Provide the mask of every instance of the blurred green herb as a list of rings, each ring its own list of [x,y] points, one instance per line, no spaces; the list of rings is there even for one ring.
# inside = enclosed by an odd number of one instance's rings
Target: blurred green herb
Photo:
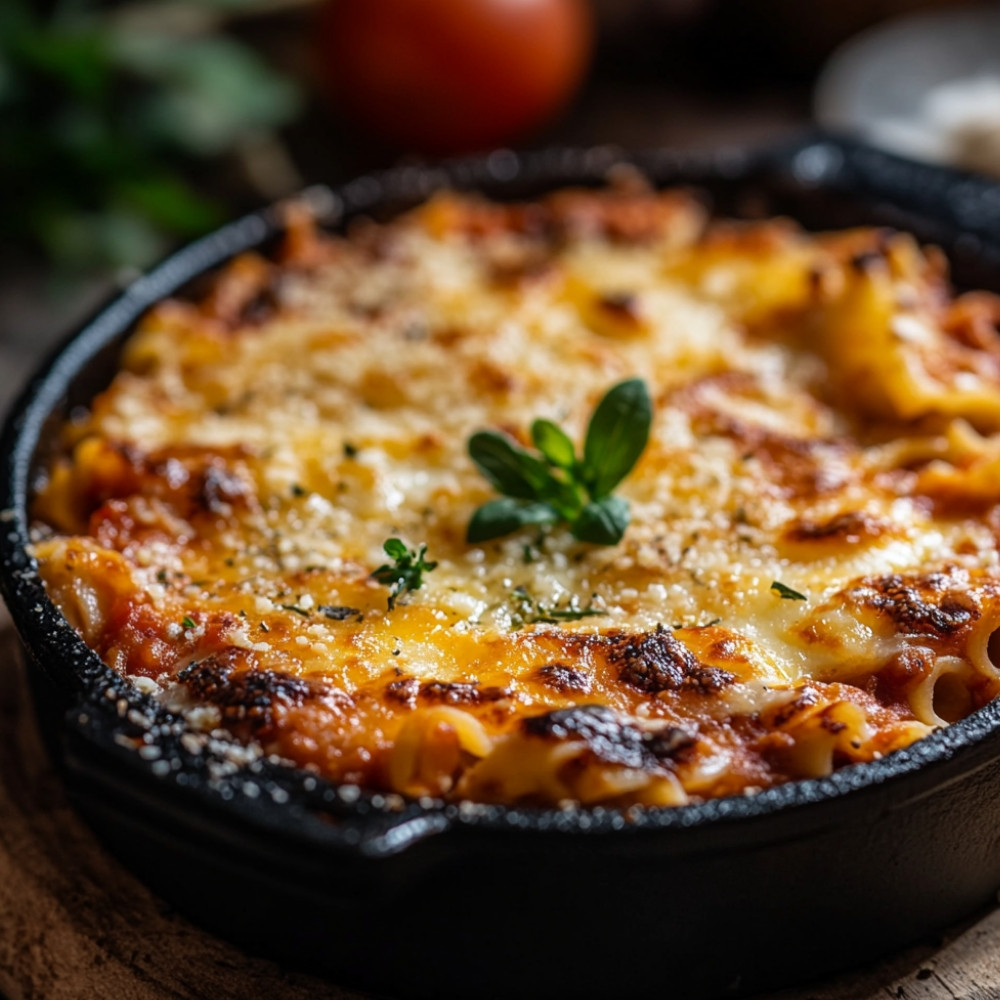
[[[173,3],[136,3],[114,6],[74,0],[39,5],[25,0],[1,0],[0,13],[0,190],[4,190],[4,211],[0,216],[0,241],[17,248],[40,251],[57,264],[73,268],[148,264],[177,238],[190,238],[216,225],[225,214],[221,205],[197,193],[189,178],[194,164],[229,153],[292,119],[300,102],[296,86],[275,73],[249,48],[223,33],[229,17],[261,6],[261,0],[207,0]]]
[[[398,538],[393,537],[386,540],[383,546],[385,553],[394,561],[390,564],[384,564],[372,572],[371,576],[377,581],[389,587],[388,610],[393,611],[397,600],[405,592],[419,590],[423,583],[423,574],[436,568],[437,562],[425,560],[427,545],[421,545],[418,550],[411,550]]]
[[[527,451],[506,435],[493,431],[479,431],[468,442],[469,455],[480,471],[503,497],[483,504],[475,512],[467,528],[467,539],[471,544],[503,536],[530,525],[548,526],[566,521],[575,539],[601,545],[616,545],[624,535],[630,516],[626,500],[610,494],[637,462],[648,442],[653,412],[649,392],[643,379],[633,378],[614,385],[599,402],[590,419],[582,456],[577,458],[573,443],[563,430],[549,420],[535,419],[530,430],[537,452]]]

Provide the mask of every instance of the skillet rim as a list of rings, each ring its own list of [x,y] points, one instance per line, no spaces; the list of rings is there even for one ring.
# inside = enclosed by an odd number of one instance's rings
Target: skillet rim
[[[27,504],[35,456],[48,424],[65,404],[66,392],[103,352],[114,351],[147,308],[240,252],[266,245],[280,233],[279,205],[271,205],[228,224],[180,250],[129,285],[61,343],[36,370],[9,411],[0,438],[0,590],[34,666],[52,682],[63,706],[70,766],[95,778],[159,793],[169,786],[182,807],[208,807],[262,832],[277,833],[322,850],[333,848],[376,858],[394,854],[430,835],[458,829],[551,834],[662,833],[721,827],[791,814],[800,819],[828,804],[858,800],[880,788],[918,798],[1000,757],[1000,700],[880,760],[841,768],[828,777],[788,782],[749,796],[731,796],[683,806],[624,811],[599,807],[562,809],[444,802],[426,799],[407,803],[397,796],[340,786],[272,759],[258,760],[218,779],[210,777],[201,760],[183,750],[181,723],[99,661],[48,598],[29,552]],[[1000,258],[1000,184],[940,167],[918,164],[832,135],[814,133],[758,150],[726,149],[710,153],[630,152],[613,147],[559,148],[521,154],[506,150],[432,166],[405,166],[362,176],[335,188],[311,187],[301,195],[329,226],[397,201],[417,201],[444,185],[496,193],[523,183],[542,189],[601,180],[615,165],[635,165],[657,185],[682,182],[691,177],[739,184],[766,170],[792,176],[802,185],[844,191],[917,213]],[[160,754],[143,756],[123,744],[152,733]]]

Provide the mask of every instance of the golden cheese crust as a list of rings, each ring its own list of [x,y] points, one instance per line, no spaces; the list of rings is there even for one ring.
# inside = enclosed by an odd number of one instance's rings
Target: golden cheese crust
[[[904,234],[868,228],[813,236],[787,221],[713,222],[689,193],[632,188],[558,192],[533,204],[503,205],[446,193],[390,223],[357,222],[347,236],[319,235],[305,214],[291,209],[285,245],[273,261],[248,253],[228,264],[203,302],[164,301],[128,341],[118,377],[64,432],[64,446],[35,497],[34,547],[49,594],[103,660],[206,728],[220,727],[332,779],[410,795],[540,804],[671,805],[758,789],[884,755],[980,707],[1000,692],[1000,299],[982,292],[953,297],[942,256]],[[469,545],[465,529],[474,510],[494,495],[465,450],[474,431],[497,428],[526,444],[534,417],[554,419],[579,443],[594,405],[614,382],[642,376],[655,402],[650,445],[618,491],[632,509],[624,539],[610,548],[580,543],[563,527]],[[385,587],[372,577],[390,535],[426,548],[438,567],[390,610]]]

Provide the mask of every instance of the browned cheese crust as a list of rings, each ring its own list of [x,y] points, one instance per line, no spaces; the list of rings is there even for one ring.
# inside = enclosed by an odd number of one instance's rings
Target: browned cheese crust
[[[34,498],[34,546],[49,593],[103,661],[205,729],[219,728],[332,779],[410,795],[542,804],[671,805],[759,789],[884,755],[982,706],[1000,691],[1000,567],[1000,300],[984,292],[952,296],[943,255],[893,231],[862,229],[813,236],[787,221],[711,222],[694,196],[632,184],[600,192],[563,190],[531,204],[504,205],[446,193],[390,223],[356,222],[345,237],[319,234],[303,211],[290,209],[286,242],[273,260],[247,253],[226,266],[203,302],[165,301],[148,315],[128,343],[117,379],[63,433],[63,447]],[[611,384],[637,374],[646,380],[656,405],[651,440],[637,467],[619,488],[633,519],[618,546],[581,544],[563,526],[471,546],[464,537],[472,511],[495,495],[468,458],[465,442],[477,429],[501,429],[527,446],[533,418],[555,419],[579,444],[595,404]],[[386,588],[371,577],[390,535],[427,548],[438,567],[389,611]],[[546,611],[586,607],[590,616],[545,621]]]

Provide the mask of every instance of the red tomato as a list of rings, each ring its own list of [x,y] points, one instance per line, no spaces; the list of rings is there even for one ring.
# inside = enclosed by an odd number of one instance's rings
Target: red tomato
[[[440,154],[487,148],[517,139],[542,123],[562,107],[572,95],[586,68],[592,39],[592,20],[587,0],[329,0],[321,14],[319,39],[322,69],[337,107],[365,129],[402,148]]]

